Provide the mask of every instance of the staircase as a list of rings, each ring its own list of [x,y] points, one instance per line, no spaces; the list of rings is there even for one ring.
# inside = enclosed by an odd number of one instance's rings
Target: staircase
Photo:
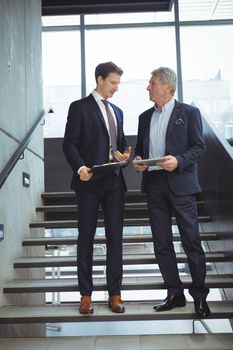
[[[21,294],[30,296],[47,293],[47,303],[39,305],[14,306],[14,302],[8,306],[0,307],[0,324],[49,324],[52,328],[58,323],[74,322],[79,323],[127,321],[141,321],[141,335],[118,337],[116,341],[122,342],[123,338],[127,341],[135,342],[135,347],[119,347],[115,349],[155,349],[151,347],[147,348],[149,339],[155,343],[161,340],[161,349],[215,349],[214,344],[218,344],[218,349],[233,349],[233,337],[231,320],[233,316],[233,301],[224,299],[224,290],[233,287],[233,274],[216,274],[216,264],[226,264],[232,260],[232,255],[223,251],[209,251],[209,242],[232,238],[233,232],[204,232],[203,224],[212,220],[205,212],[203,202],[198,202],[199,218],[201,237],[207,260],[207,273],[206,284],[212,291],[208,300],[212,312],[211,320],[198,320],[194,311],[193,302],[189,299],[186,307],[159,313],[153,312],[153,306],[166,296],[165,287],[154,257],[152,239],[148,219],[145,196],[136,191],[129,191],[127,195],[125,212],[123,258],[124,270],[122,293],[126,308],[125,314],[113,314],[107,306],[106,282],[105,277],[105,240],[103,228],[103,218],[101,210],[99,211],[98,228],[95,240],[94,259],[94,305],[95,311],[93,315],[80,315],[78,311],[78,303],[79,299],[76,269],[76,245],[77,239],[76,202],[74,193],[42,193],[43,206],[35,208],[39,215],[43,214],[43,219],[30,223],[31,236],[24,239],[22,243],[26,255],[14,260],[14,268],[16,272],[26,268],[33,277],[32,269],[39,269],[45,277],[38,279],[17,279],[6,282],[3,291],[13,302],[14,296]],[[164,335],[150,335],[153,331],[145,329],[143,321],[156,321],[177,322],[184,320],[190,323],[192,332],[199,328],[199,333],[190,335],[183,334],[181,327],[179,334],[167,336],[165,348]],[[173,218],[174,236],[174,244],[176,249],[181,278],[186,289],[191,281],[187,266],[187,259],[181,248],[180,237]],[[87,342],[104,342],[103,337],[99,336],[85,338]],[[212,328],[213,320],[221,319],[216,334],[211,334],[217,323]],[[105,344],[109,339],[108,350],[113,341],[113,337],[105,337]],[[32,253],[39,247],[41,252],[39,256]],[[45,234],[39,236],[35,234],[38,228]],[[196,339],[203,339],[202,347],[197,347],[200,345]],[[105,349],[105,347],[90,347],[90,349]],[[67,297],[68,292],[74,292],[71,297]],[[227,329],[222,329],[221,324],[227,325]],[[80,338],[75,338],[76,342],[80,342]],[[158,342],[156,349],[160,349]],[[170,333],[169,329],[164,333]]]

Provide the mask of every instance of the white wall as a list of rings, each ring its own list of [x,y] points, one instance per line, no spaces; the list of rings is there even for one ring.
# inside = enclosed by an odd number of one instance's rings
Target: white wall
[[[41,0],[0,0],[0,104],[1,108],[0,119],[0,173],[18,145],[17,140],[21,142],[43,109],[42,92],[41,35]],[[36,218],[35,207],[40,204],[40,196],[44,189],[43,134],[43,127],[39,126],[33,138],[24,154],[24,159],[19,161],[0,191],[0,224],[4,224],[5,232],[5,238],[0,243],[0,306],[10,303],[32,303],[30,299],[18,296],[13,298],[5,296],[2,291],[5,281],[18,277],[27,277],[29,271],[14,271],[13,264],[15,258],[20,257],[24,252],[21,245],[22,238],[29,235],[29,223]],[[30,173],[31,185],[28,189],[22,186],[22,172]],[[35,304],[40,299],[34,299]]]

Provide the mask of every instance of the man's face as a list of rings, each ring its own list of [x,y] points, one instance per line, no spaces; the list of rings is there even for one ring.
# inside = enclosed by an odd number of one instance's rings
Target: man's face
[[[116,73],[110,73],[104,80],[100,75],[97,79],[97,91],[100,93],[102,97],[106,99],[112,97],[115,92],[118,91],[118,86],[120,83],[121,76]]]
[[[149,96],[151,101],[153,101],[157,106],[157,104],[160,105],[167,101],[167,99],[171,97],[171,92],[170,94],[171,86],[171,85],[167,83],[162,83],[159,75],[155,75],[157,76],[152,76],[149,82],[147,89],[149,92]]]

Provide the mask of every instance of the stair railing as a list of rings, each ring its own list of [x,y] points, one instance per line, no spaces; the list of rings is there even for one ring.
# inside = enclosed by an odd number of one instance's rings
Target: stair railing
[[[43,118],[44,118],[50,113],[54,113],[53,109],[51,108],[47,110],[49,111],[43,111],[36,120],[24,138],[20,143],[18,147],[9,160],[5,166],[0,174],[0,190],[15,166],[29,143],[37,127]]]

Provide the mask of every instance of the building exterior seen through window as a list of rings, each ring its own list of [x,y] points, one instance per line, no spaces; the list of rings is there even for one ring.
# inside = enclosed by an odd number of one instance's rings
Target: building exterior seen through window
[[[124,127],[126,135],[136,135],[139,113],[152,106],[146,89],[151,71],[159,66],[168,66],[177,72],[177,46],[175,32],[175,24],[173,11],[166,13],[153,13],[89,15],[84,15],[85,50],[86,94],[89,95],[95,86],[94,71],[97,64],[111,60],[123,68],[124,72],[118,92],[113,96],[113,101],[124,110]],[[181,0],[179,4],[180,30],[180,62],[182,74],[183,102],[196,104],[209,118],[222,136],[227,139],[233,138],[233,72],[232,68],[233,50],[232,38],[233,34],[233,3],[228,5],[227,11],[224,10],[223,1],[218,1],[218,7],[214,10],[209,1],[203,3],[203,11],[198,11],[193,2]],[[45,108],[51,105],[55,111],[54,116],[47,119],[44,137],[63,137],[69,104],[74,100],[81,98],[81,74],[83,66],[81,59],[80,16],[59,16],[61,17],[43,18],[43,65],[44,99]]]

